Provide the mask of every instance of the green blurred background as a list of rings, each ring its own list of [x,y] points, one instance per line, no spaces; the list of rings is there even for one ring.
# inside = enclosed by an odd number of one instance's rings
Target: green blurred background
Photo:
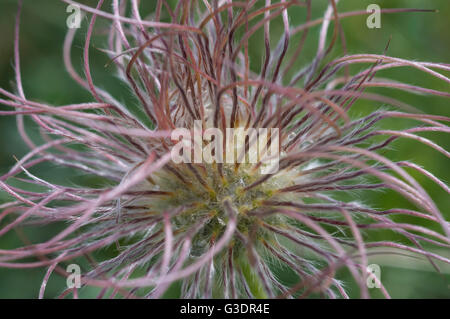
[[[405,13],[382,15],[382,29],[370,29],[366,28],[366,16],[346,18],[342,23],[346,36],[348,53],[382,53],[388,40],[392,36],[388,54],[392,56],[421,61],[450,63],[450,0],[402,0],[390,1],[342,0],[337,7],[342,11],[364,10],[371,3],[379,4],[383,8],[414,8],[439,9],[439,13]],[[91,96],[77,85],[66,73],[62,59],[62,46],[66,30],[66,5],[56,0],[25,0],[22,14],[21,35],[21,64],[24,89],[28,98],[56,105],[92,101]],[[384,257],[371,260],[381,266],[381,280],[394,298],[450,298],[450,267],[443,265],[441,276],[427,263],[417,259]],[[15,0],[0,0],[0,87],[10,90],[14,88],[13,52],[14,17],[18,6]],[[410,160],[425,167],[446,183],[450,180],[449,162],[444,156],[413,141],[394,142],[392,150],[385,156],[397,160]],[[46,269],[15,270],[0,268],[0,298],[36,298]],[[15,162],[13,155],[20,158],[27,153],[27,148],[17,132],[15,119],[11,117],[0,117],[0,174],[4,174]],[[91,49],[92,71],[96,84],[112,92],[115,97],[132,105],[136,103],[124,85],[116,79],[113,68],[104,68],[107,58],[99,50]],[[396,97],[428,113],[450,116],[448,101],[443,98],[403,93],[387,89],[371,90]],[[47,163],[32,171],[40,177],[69,185],[98,182],[95,178]],[[382,72],[378,76],[389,77],[412,84],[449,92],[448,84],[417,71],[401,68]],[[365,204],[380,208],[403,207],[413,207],[408,202],[392,192],[362,192],[356,194]],[[448,194],[427,179],[409,171],[425,188],[434,199],[446,218],[450,220]],[[257,72],[264,51],[261,31],[251,38],[250,54],[252,70]],[[304,53],[295,64],[294,70],[311,61],[317,48],[318,26],[311,31]],[[30,241],[37,242],[49,238],[60,226],[23,229]],[[72,55],[74,64],[78,66],[81,61],[83,40],[86,30],[87,20],[85,19],[76,37]],[[50,298],[57,296],[65,288],[65,279],[55,275],[49,281],[45,297]],[[384,106],[378,103],[360,101],[353,106],[352,116],[366,114]],[[0,238],[0,250],[19,246],[21,242],[15,232],[11,232]],[[305,20],[305,9],[300,8],[290,11],[289,16],[291,25],[297,25]],[[403,242],[402,238],[394,236],[389,232],[381,230],[370,234],[372,240],[392,240]],[[444,134],[423,134],[446,149],[450,149],[450,141]],[[273,47],[283,31],[281,19],[276,19],[271,23]],[[348,289],[351,297],[358,297],[358,291],[345,270],[338,273],[340,279],[349,280]],[[319,17],[327,4],[327,0],[313,0],[313,17]],[[381,123],[386,128],[397,129],[411,123],[394,120]],[[143,15],[151,13],[155,1],[144,1]],[[284,269],[279,271],[282,280],[288,282],[293,280],[292,274]],[[82,297],[94,297],[98,289],[90,288],[82,292]],[[105,44],[105,38],[99,35],[94,37],[94,43],[98,48]],[[100,253],[99,258],[115,254],[115,248],[110,248]],[[337,56],[343,54],[339,43],[330,56]],[[176,286],[168,292],[167,297],[177,297]],[[371,289],[372,297],[379,298],[382,294],[376,289]],[[103,8],[109,11],[112,1],[106,0]],[[0,191],[0,204],[9,198]],[[361,65],[351,68],[352,73],[366,66]],[[32,136],[36,129],[30,124],[28,130]],[[97,1],[82,1],[94,7]],[[444,255],[450,258],[450,251],[439,251]],[[291,39],[294,44],[299,37]],[[169,1],[172,5],[177,1]]]

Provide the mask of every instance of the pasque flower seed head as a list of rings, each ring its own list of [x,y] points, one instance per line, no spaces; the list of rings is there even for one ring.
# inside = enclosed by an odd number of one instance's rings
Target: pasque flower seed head
[[[385,87],[417,93],[450,97],[449,93],[385,79],[376,75],[383,70],[402,67],[418,70],[448,84],[450,80],[445,74],[450,68],[447,64],[411,61],[382,54],[346,54],[342,19],[366,11],[337,12],[337,0],[330,0],[323,17],[312,19],[313,0],[218,1],[206,0],[179,1],[174,5],[158,0],[150,17],[141,16],[140,0],[113,0],[111,10],[100,0],[96,8],[64,0],[68,4],[77,6],[88,16],[88,24],[83,51],[83,72],[79,74],[73,66],[71,48],[77,28],[69,29],[64,46],[64,60],[68,72],[76,82],[92,94],[93,101],[80,104],[53,106],[27,98],[22,87],[19,58],[19,11],[16,28],[15,49],[16,94],[0,88],[1,115],[16,115],[20,135],[31,151],[0,177],[0,188],[12,198],[0,206],[0,237],[22,225],[59,224],[64,228],[43,242],[25,243],[21,248],[0,250],[0,266],[17,268],[46,267],[47,271],[40,290],[40,297],[44,296],[46,284],[53,271],[68,276],[64,265],[89,260],[89,268],[83,266],[80,276],[81,288],[69,287],[61,294],[75,296],[86,286],[101,287],[100,296],[160,298],[174,282],[181,282],[181,296],[194,298],[305,297],[313,294],[331,298],[347,298],[346,285],[336,274],[340,268],[347,268],[360,290],[361,297],[369,297],[368,279],[375,281],[385,295],[389,296],[381,280],[368,276],[369,257],[385,248],[396,254],[405,252],[426,257],[437,269],[440,262],[449,263],[447,258],[433,252],[427,247],[450,247],[449,225],[429,195],[410,173],[424,175],[449,193],[448,186],[425,169],[408,160],[392,161],[392,142],[409,138],[434,152],[449,156],[444,148],[419,134],[423,132],[449,133],[448,117],[415,112],[413,107],[393,98],[370,91],[370,87]],[[105,73],[114,69],[135,96],[139,112],[114,98],[115,93],[101,89],[91,71],[92,36],[97,29],[96,19],[108,20],[106,54],[111,59]],[[104,186],[58,184],[41,178],[36,168],[44,162],[70,167],[105,180]],[[394,191],[410,202],[412,208],[380,209],[364,204],[364,193]],[[194,159],[197,146],[210,160],[173,161],[172,151],[180,140],[171,134],[184,128],[192,147],[176,149],[181,157]],[[316,54],[309,64],[302,54],[311,29],[320,28]],[[229,150],[227,129],[240,129],[234,162],[221,161]],[[275,149],[277,168],[267,173],[261,171],[264,155],[257,146]],[[383,107],[358,117],[349,113],[360,100],[374,101]],[[406,241],[373,240],[370,234],[380,229],[389,230]],[[37,146],[24,121],[25,116],[33,120],[45,142]],[[403,120],[413,126],[400,130],[379,128],[385,119]],[[249,52],[254,40],[265,43],[262,61],[250,59]],[[297,283],[289,284],[280,279],[279,273],[285,269],[294,274]],[[95,253],[109,247],[115,251],[114,256],[95,261]],[[331,58],[331,50],[341,42],[344,51],[335,59]],[[292,11],[305,10],[306,20],[292,19]],[[277,134],[263,136],[259,129],[277,129]],[[385,13],[415,11],[411,9],[385,10]],[[410,216],[400,222],[393,215]],[[431,227],[420,226],[420,220],[426,220]],[[39,185],[39,190],[30,190],[27,185]],[[304,61],[304,67],[297,70],[298,60]],[[25,186],[18,187],[13,181],[19,179]],[[352,75],[353,65],[362,68]]]

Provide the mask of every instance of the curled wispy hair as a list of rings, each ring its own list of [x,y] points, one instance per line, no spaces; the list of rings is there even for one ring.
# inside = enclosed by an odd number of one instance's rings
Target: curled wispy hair
[[[419,134],[423,132],[449,133],[448,117],[417,112],[414,107],[394,98],[367,91],[371,87],[386,87],[409,92],[448,97],[450,93],[376,77],[378,71],[401,67],[416,69],[449,84],[449,64],[411,61],[382,54],[345,54],[330,60],[330,52],[339,41],[346,47],[341,18],[366,14],[366,11],[337,12],[337,0],[331,0],[322,18],[312,19],[312,0],[248,1],[181,0],[173,8],[164,0],[158,0],[151,16],[141,18],[138,0],[113,0],[111,13],[102,8],[103,0],[94,8],[68,0],[62,0],[68,4],[77,5],[90,17],[83,52],[83,74],[78,74],[72,63],[71,51],[76,29],[69,29],[64,46],[64,63],[71,77],[92,94],[94,102],[55,106],[29,100],[22,87],[19,58],[19,8],[16,23],[14,59],[16,80],[16,94],[0,88],[1,115],[16,115],[20,135],[31,151],[0,177],[0,188],[11,196],[12,200],[0,205],[0,237],[23,225],[59,224],[66,227],[44,242],[27,244],[15,249],[0,249],[0,266],[14,268],[48,267],[38,297],[43,297],[48,280],[54,271],[68,275],[62,264],[86,258],[91,266],[81,274],[82,286],[102,287],[99,297],[161,297],[174,282],[181,281],[181,296],[240,298],[306,297],[314,293],[327,297],[348,297],[343,282],[336,277],[336,270],[346,267],[358,285],[362,298],[370,295],[366,283],[369,256],[386,253],[419,255],[427,259],[438,271],[440,262],[449,264],[450,260],[427,247],[450,248],[450,226],[430,196],[408,171],[424,175],[450,194],[447,184],[422,167],[407,160],[395,161],[388,158],[392,141],[411,139],[449,157],[449,151]],[[200,120],[204,128],[280,128],[279,170],[271,174],[258,174],[260,164],[176,163],[171,161],[171,132],[178,127],[193,129],[195,120]],[[107,48],[103,49],[115,66],[118,75],[134,94],[139,105],[137,113],[94,83],[89,58],[97,17],[109,21]],[[106,180],[105,187],[59,185],[42,179],[34,168],[45,162],[72,168]],[[397,193],[414,205],[414,209],[399,208],[379,209],[369,207],[358,202],[361,192],[389,191]],[[292,73],[295,62],[301,57],[310,28],[320,26],[317,51],[311,63]],[[352,119],[348,112],[357,100],[374,101],[389,107]],[[259,30],[263,30],[264,53],[262,62],[249,60],[249,44]],[[380,229],[389,230],[403,237],[410,245],[389,240],[372,241],[370,233]],[[378,128],[384,119],[407,120],[418,125],[402,130]],[[45,142],[37,146],[24,125],[24,116],[31,117]],[[276,270],[281,265],[296,273],[298,283],[290,285],[280,280]],[[306,22],[291,26],[288,13],[294,6],[306,11]],[[116,246],[118,252],[113,258],[97,261],[92,254],[106,247]],[[270,24],[276,18],[281,18],[282,32],[279,42],[274,43]],[[411,9],[382,9],[384,13],[427,11]],[[78,295],[77,287],[64,289],[61,296]],[[413,216],[406,222],[395,222],[394,215]],[[364,66],[362,70],[352,75],[349,66]],[[40,186],[40,191],[30,190],[25,184]],[[436,224],[431,227],[420,226],[423,220]],[[18,187],[9,181],[18,181],[26,186]],[[383,295],[390,297],[381,281]],[[292,41],[293,36],[301,34],[299,41]]]

